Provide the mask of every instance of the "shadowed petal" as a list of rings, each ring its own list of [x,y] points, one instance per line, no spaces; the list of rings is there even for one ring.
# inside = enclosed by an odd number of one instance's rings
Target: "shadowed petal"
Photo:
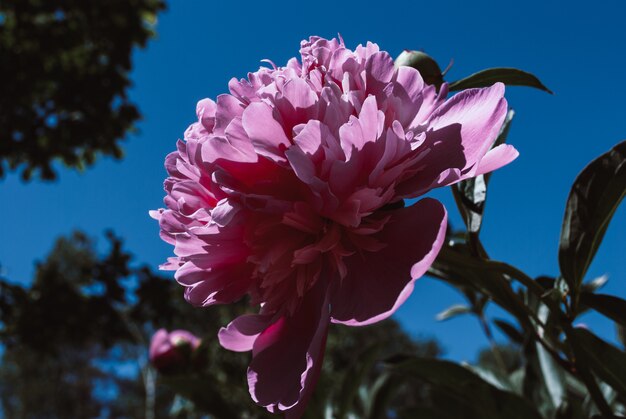
[[[254,314],[241,316],[229,323],[227,327],[221,328],[218,334],[220,345],[227,349],[238,352],[243,352],[252,350],[254,342],[260,334],[269,326],[272,319],[271,316]]]
[[[443,243],[445,236],[447,217],[445,209],[441,203],[431,198],[426,198],[409,207],[390,212],[391,217],[381,232],[375,237],[388,246],[378,252],[357,254],[346,260],[348,274],[334,290],[331,301],[332,313],[332,321],[353,326],[371,324],[390,316],[408,297],[412,291],[414,281],[423,275],[432,264]]]
[[[320,281],[305,295],[298,310],[291,317],[282,317],[259,335],[253,346],[253,359],[248,370],[248,381],[250,393],[255,402],[265,407],[271,412],[286,411],[287,417],[299,417],[312,393],[321,368],[329,321],[329,306],[324,281]]]
[[[451,125],[460,125],[461,144],[466,163],[462,169],[464,173],[468,171],[473,176],[476,170],[475,166],[487,152],[493,143],[503,123],[507,110],[507,103],[504,97],[504,85],[499,82],[490,87],[482,89],[470,89],[457,94],[435,110],[429,121],[428,128],[435,131]]]

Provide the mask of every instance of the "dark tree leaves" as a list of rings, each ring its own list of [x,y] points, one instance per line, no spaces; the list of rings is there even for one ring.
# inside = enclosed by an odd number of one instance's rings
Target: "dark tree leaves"
[[[559,252],[559,262],[562,275],[566,281],[576,302],[582,281],[592,260],[596,253],[611,219],[618,206],[626,193],[626,140],[593,161],[579,174],[574,183],[567,201],[561,234]]]
[[[7,0],[0,3],[0,91],[0,178],[6,170],[21,170],[23,179],[30,179],[35,171],[42,179],[55,179],[55,174],[50,164],[57,160],[69,167],[80,168],[92,164],[99,153],[121,158],[122,152],[119,143],[140,117],[138,109],[127,97],[132,50],[136,47],[143,47],[153,34],[148,21],[166,6],[163,0],[111,0],[107,1],[61,0]]]
[[[487,87],[492,85],[497,82],[501,82],[506,85],[515,86],[520,86],[533,87],[552,94],[552,91],[542,84],[540,80],[532,74],[515,68],[492,68],[480,71],[460,80],[450,83],[449,87],[450,91],[456,91],[470,88]]]

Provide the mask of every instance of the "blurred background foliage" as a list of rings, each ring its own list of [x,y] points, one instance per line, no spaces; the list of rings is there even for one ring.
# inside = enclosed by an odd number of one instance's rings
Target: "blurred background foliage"
[[[55,179],[55,174],[50,163],[57,160],[69,167],[81,168],[91,165],[100,153],[118,158],[123,155],[120,142],[141,117],[139,109],[127,99],[127,90],[130,86],[131,54],[135,48],[144,46],[154,33],[152,27],[159,12],[165,8],[163,0],[3,0],[0,5],[0,110],[0,177],[8,170],[20,170],[23,178],[28,181],[34,174],[43,179]]]

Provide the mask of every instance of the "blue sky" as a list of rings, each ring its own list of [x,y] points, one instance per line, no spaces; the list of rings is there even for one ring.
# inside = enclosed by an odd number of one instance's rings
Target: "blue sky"
[[[525,88],[508,87],[506,97],[517,114],[508,140],[520,150],[519,160],[497,172],[491,180],[482,239],[492,257],[512,263],[532,275],[557,274],[558,239],[565,200],[574,177],[591,160],[626,137],[626,58],[625,1],[541,1],[507,2],[427,1],[387,2],[347,1],[326,3],[274,1],[266,2],[173,1],[158,21],[158,37],[134,57],[132,98],[138,103],[144,116],[137,135],[130,136],[125,144],[126,157],[120,162],[104,159],[82,174],[60,169],[60,180],[54,183],[32,182],[24,185],[14,173],[0,182],[2,192],[0,261],[5,275],[16,281],[28,280],[34,270],[34,261],[43,258],[57,236],[80,228],[104,242],[101,232],[110,227],[125,239],[127,248],[136,255],[135,262],[157,265],[171,254],[172,248],[159,240],[157,224],[147,216],[148,210],[162,206],[163,159],[193,119],[197,100],[226,92],[228,79],[258,69],[260,59],[269,58],[278,64],[297,54],[300,40],[314,34],[330,38],[340,32],[349,47],[371,40],[395,56],[405,49],[423,49],[443,65],[455,59],[447,80],[455,80],[484,68],[499,66],[517,67],[535,73],[556,95]],[[413,295],[395,316],[412,334],[438,337],[452,359],[471,360],[486,342],[474,318],[460,318],[439,324],[433,317],[451,304],[462,302],[461,295],[434,280],[426,278],[418,281]],[[606,273],[611,277],[605,291],[626,298],[626,241],[626,204],[617,211],[587,279]],[[583,319],[605,337],[613,334],[612,324],[593,314]],[[461,225],[448,190],[433,194],[445,203],[456,225]]]

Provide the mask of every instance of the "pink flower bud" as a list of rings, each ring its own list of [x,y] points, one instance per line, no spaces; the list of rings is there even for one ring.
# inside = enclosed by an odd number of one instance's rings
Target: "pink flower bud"
[[[149,352],[150,361],[157,370],[162,373],[170,373],[178,371],[190,364],[192,352],[200,346],[200,339],[189,332],[184,330],[176,330],[169,333],[164,329],[160,329],[152,336]]]

